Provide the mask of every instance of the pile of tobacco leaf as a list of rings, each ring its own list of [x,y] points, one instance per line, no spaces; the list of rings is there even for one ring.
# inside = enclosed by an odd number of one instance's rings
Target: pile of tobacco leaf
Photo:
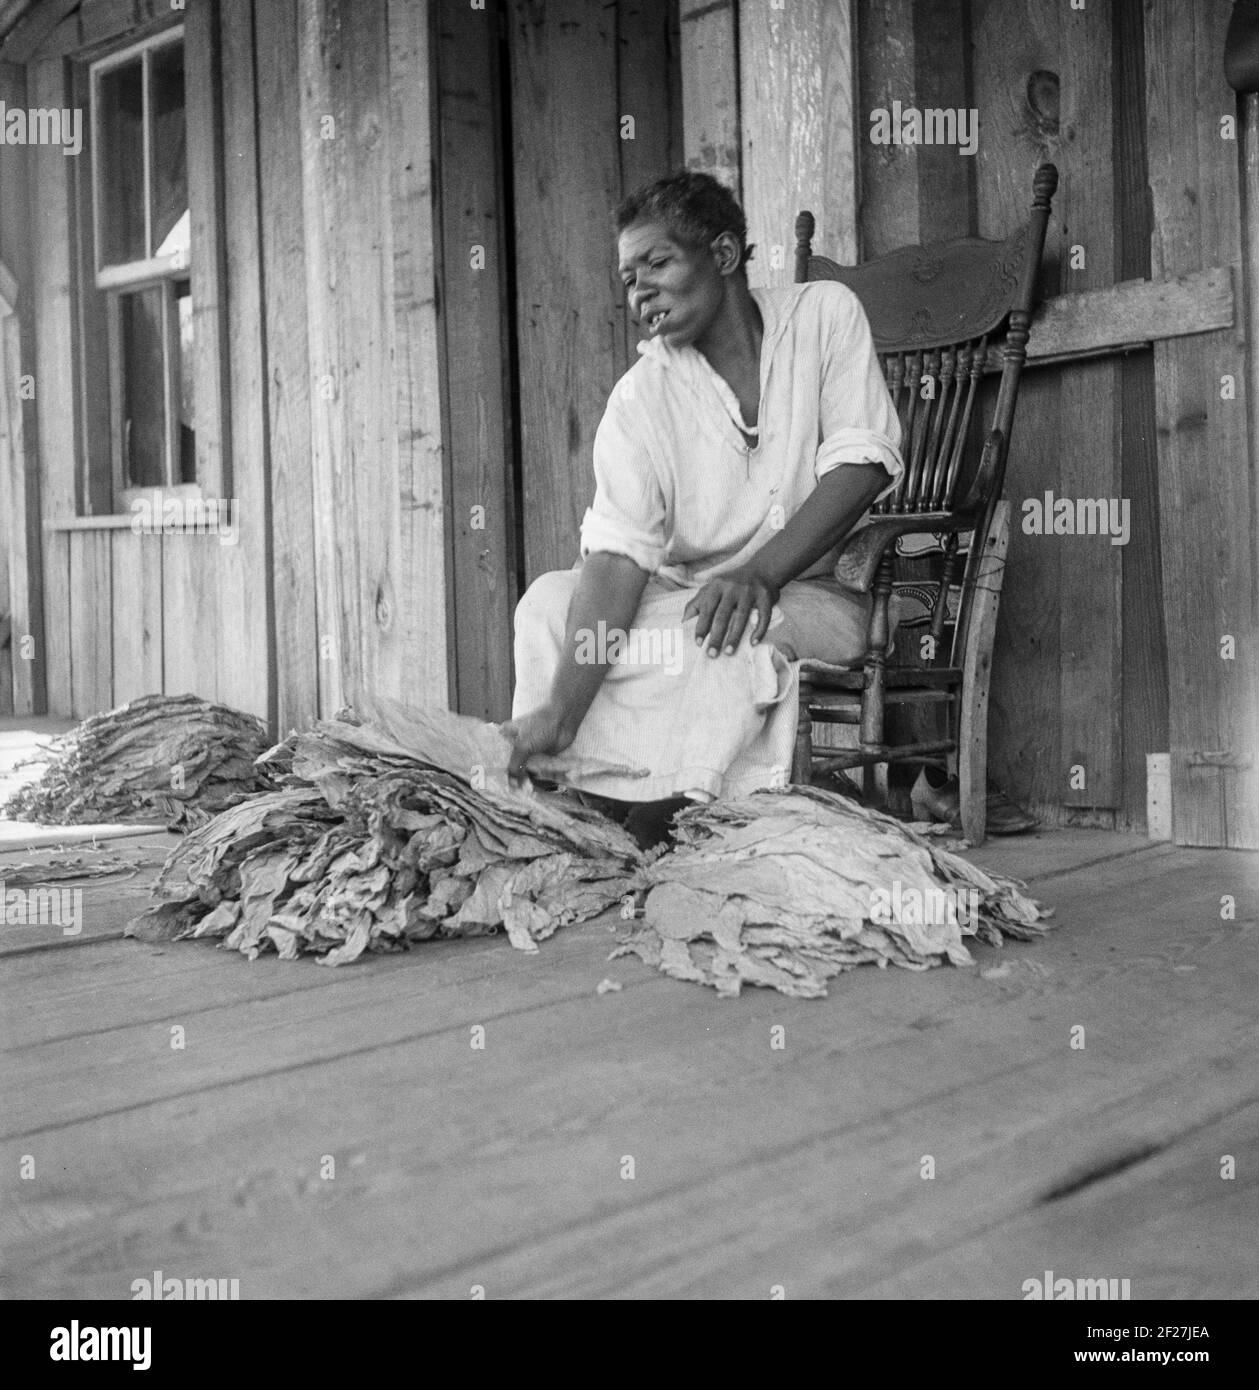
[[[724,995],[737,995],[744,983],[771,987],[787,995],[824,996],[828,979],[865,962],[922,969],[948,961],[959,966],[973,962],[963,940],[971,936],[999,946],[1005,938],[1033,939],[1044,934],[1041,920],[1050,913],[1021,892],[1017,881],[989,873],[933,842],[928,835],[847,798],[807,787],[797,787],[689,808],[678,817],[678,846],[644,869],[648,889],[642,918],[615,955],[634,954],[671,976],[713,986]]]
[[[93,823],[163,823],[172,831],[206,823],[213,816],[274,785],[269,775],[254,764],[269,742],[265,726],[253,716],[188,695],[175,696],[151,695],[89,718],[53,741],[33,761],[47,763],[38,779],[18,789],[0,811],[7,818],[62,825]]]
[[[377,699],[292,735],[257,760],[275,788],[250,797],[195,830],[172,852],[154,890],[165,899],[129,924],[128,934],[144,939],[213,938],[251,958],[270,950],[287,960],[306,953],[331,966],[428,938],[486,934],[503,927],[514,946],[530,952],[562,925],[594,917],[618,901],[642,903],[615,955],[634,954],[669,975],[736,995],[746,982],[805,997],[824,995],[829,978],[865,962],[914,968],[971,962],[964,941],[1039,937],[1045,912],[1012,880],[987,874],[919,831],[841,796],[802,786],[693,807],[678,816],[678,845],[653,860],[645,859],[624,830],[566,794],[516,790],[505,776],[510,745],[496,727],[446,712]]]
[[[276,782],[276,790],[252,797],[191,833],[169,856],[155,890],[167,899],[130,922],[127,933],[148,940],[209,936],[250,957],[271,949],[287,960],[308,952],[329,966],[432,937],[480,935],[504,928],[514,946],[529,951],[561,926],[597,915],[625,894],[642,857],[632,839],[618,826],[567,796],[515,790],[505,777],[510,744],[495,727],[444,711],[414,709],[381,698],[291,735],[259,760]]]

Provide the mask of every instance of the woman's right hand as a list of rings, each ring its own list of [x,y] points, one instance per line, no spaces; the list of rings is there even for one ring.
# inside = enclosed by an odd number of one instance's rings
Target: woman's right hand
[[[570,746],[576,735],[576,729],[571,727],[562,710],[554,704],[545,704],[500,726],[502,733],[514,743],[508,766],[508,775],[513,780],[521,780],[525,773],[525,765],[529,758],[537,754],[548,755],[559,754]]]

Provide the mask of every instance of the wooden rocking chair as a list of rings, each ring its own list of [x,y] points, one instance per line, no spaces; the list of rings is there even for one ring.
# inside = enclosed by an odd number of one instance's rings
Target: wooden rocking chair
[[[795,281],[833,279],[848,285],[861,299],[903,428],[902,451],[907,471],[895,491],[873,508],[870,520],[849,537],[834,571],[841,584],[874,595],[864,670],[851,670],[808,659],[800,663],[799,725],[791,780],[808,784],[816,771],[863,767],[867,797],[873,793],[877,764],[946,758],[958,768],[962,832],[974,844],[985,834],[987,702],[993,636],[1009,526],[1009,503],[1000,503],[1008,446],[1058,169],[1043,163],[1034,174],[1031,219],[1005,241],[968,238],[901,249],[859,266],[842,266],[812,253],[813,215],[805,210],[797,217]],[[929,625],[934,653],[923,666],[888,662],[889,605],[896,573],[897,541],[915,533],[942,537],[943,560]],[[945,708],[944,735],[896,744],[884,742],[887,707]],[[857,747],[813,749],[813,721],[859,726]],[[980,377],[1000,366],[1000,385],[987,429],[980,427],[976,407]],[[957,583],[959,537],[972,532],[951,640],[945,640],[950,590]],[[1004,325],[1004,345],[993,341]]]

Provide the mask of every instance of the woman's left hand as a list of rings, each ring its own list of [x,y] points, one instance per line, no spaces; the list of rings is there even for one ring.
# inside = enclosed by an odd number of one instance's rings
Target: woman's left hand
[[[734,654],[751,619],[751,645],[759,643],[768,629],[773,607],[779,596],[779,588],[761,575],[743,567],[711,579],[689,602],[683,614],[683,622],[696,615],[696,644],[707,646],[707,655],[714,657],[722,653]]]

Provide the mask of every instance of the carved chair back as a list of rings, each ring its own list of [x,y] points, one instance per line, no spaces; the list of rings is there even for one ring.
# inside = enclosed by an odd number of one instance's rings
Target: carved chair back
[[[850,287],[861,300],[901,423],[905,473],[896,490],[872,509],[874,515],[936,514],[965,519],[977,532],[963,589],[964,598],[1003,483],[1008,446],[1057,172],[1053,164],[1042,164],[1034,173],[1031,218],[1003,241],[970,238],[906,247],[860,265],[844,266],[812,252],[814,216],[802,211],[796,219],[795,281],[834,279]],[[999,389],[978,461],[968,455],[981,377],[994,369],[1001,372]]]
[[[862,302],[904,430],[903,448],[907,469],[900,488],[876,507],[875,512],[951,511],[980,377],[999,363],[1003,376],[991,424],[1008,442],[1052,197],[1057,185],[1057,169],[1045,163],[1035,172],[1031,219],[1003,241],[967,238],[903,248],[861,265],[845,266],[811,252],[814,218],[807,210],[796,218],[796,281],[836,279],[851,288]],[[1005,460],[1005,449],[990,480],[999,496]],[[1008,319],[1004,353],[993,346],[994,336]]]

